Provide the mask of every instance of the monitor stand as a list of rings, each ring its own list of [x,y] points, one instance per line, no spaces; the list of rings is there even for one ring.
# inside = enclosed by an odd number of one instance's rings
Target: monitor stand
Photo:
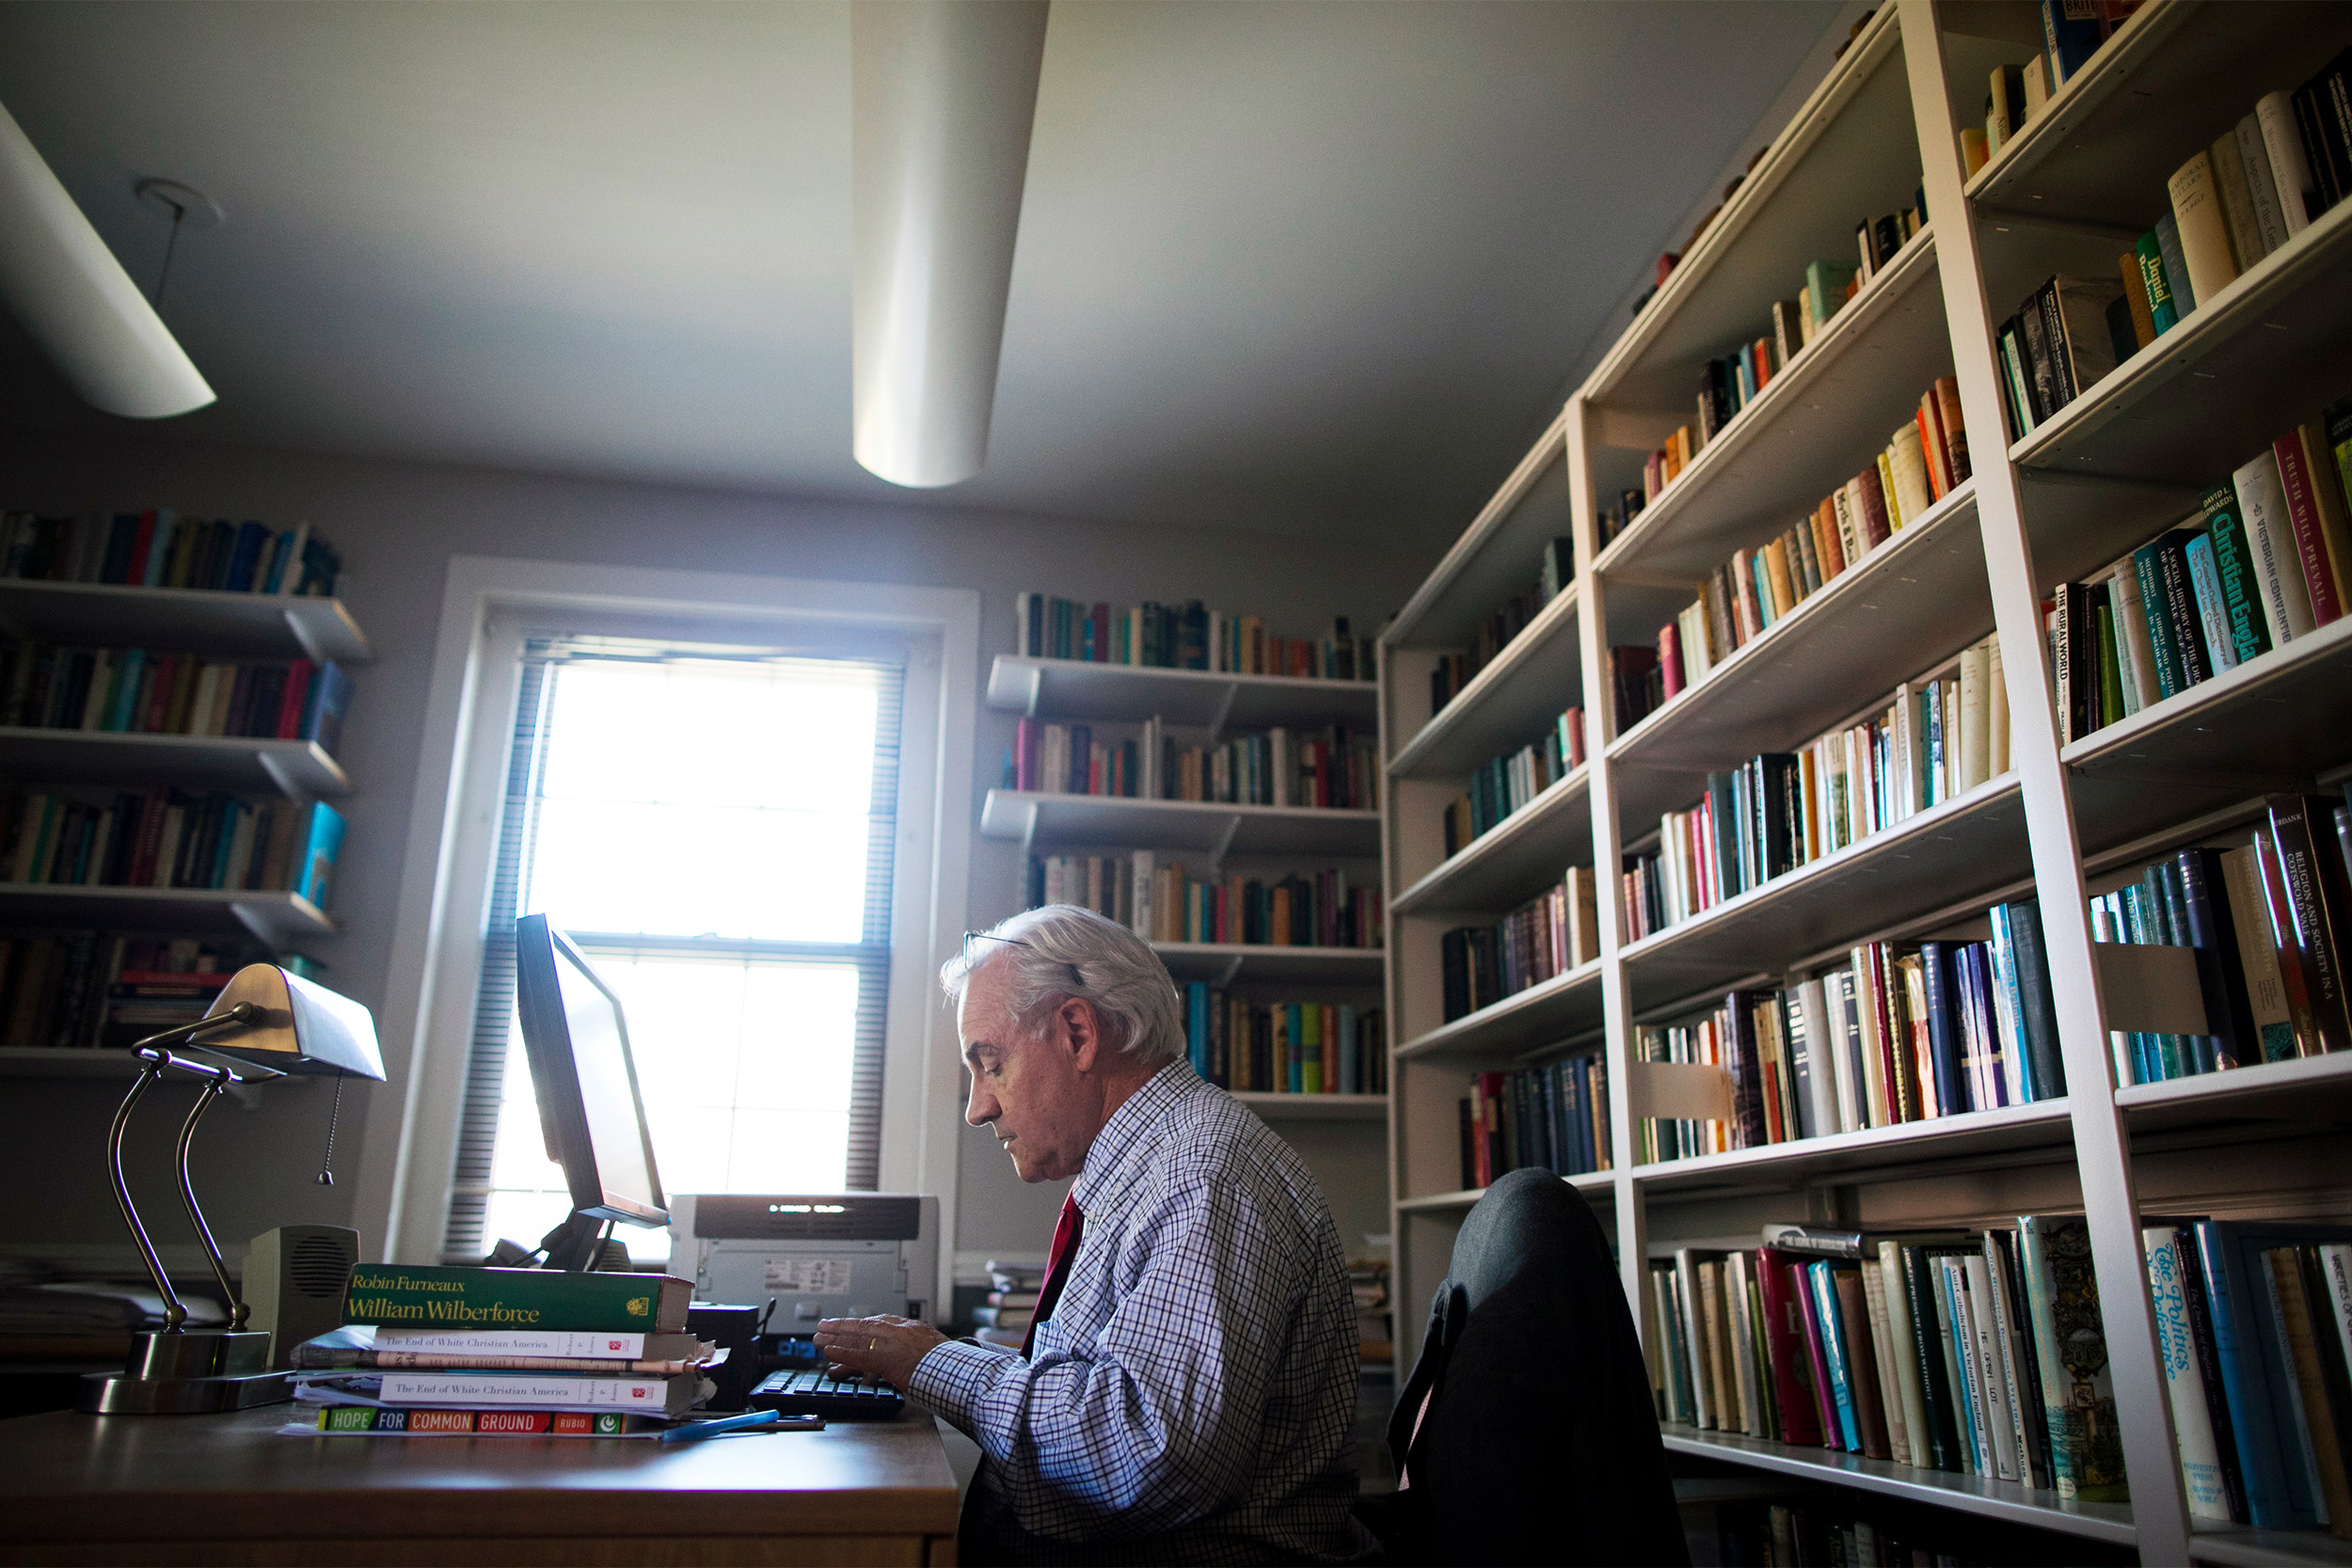
[[[543,1238],[542,1245],[546,1253],[545,1269],[571,1272],[592,1272],[600,1251],[599,1238],[608,1221],[574,1211],[565,1221]]]

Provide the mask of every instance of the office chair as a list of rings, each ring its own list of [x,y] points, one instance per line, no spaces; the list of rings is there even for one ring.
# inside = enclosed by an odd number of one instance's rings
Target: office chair
[[[1688,1564],[1689,1560],[1641,1350],[1607,1241],[1582,1197],[1547,1170],[1519,1170],[1494,1183],[1468,1215],[1452,1254],[1450,1275],[1436,1296],[1421,1355],[1392,1414],[1388,1438],[1403,1484],[1394,1500],[1360,1511],[1394,1563]]]

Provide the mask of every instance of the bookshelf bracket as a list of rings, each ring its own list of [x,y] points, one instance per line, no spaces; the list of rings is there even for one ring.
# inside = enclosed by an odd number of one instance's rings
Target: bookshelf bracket
[[[1208,726],[1208,743],[1213,746],[1222,743],[1225,728],[1239,690],[1238,683],[1229,681],[1223,685],[1216,705]]]
[[[326,663],[330,656],[323,650],[310,626],[290,608],[280,610],[290,636],[301,646],[306,657],[315,664]]]
[[[2093,946],[2105,1021],[2112,1032],[2203,1035],[2211,1032],[2192,947],[2101,942]]]
[[[1215,983],[1218,989],[1231,988],[1243,966],[1244,958],[1239,953],[1228,957]]]
[[[1026,680],[1026,690],[1024,711],[1027,716],[1034,717],[1039,714],[1043,684],[1043,669],[1033,664],[1025,671]]]
[[[299,801],[304,799],[306,793],[279,757],[265,752],[256,753],[256,760],[277,791],[290,800]]]
[[[1210,847],[1210,862],[1213,874],[1221,875],[1223,863],[1243,820],[1238,814],[1222,816],[1217,825],[1216,841]]]

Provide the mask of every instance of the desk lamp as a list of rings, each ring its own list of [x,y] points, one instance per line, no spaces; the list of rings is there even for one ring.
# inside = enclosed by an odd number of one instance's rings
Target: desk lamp
[[[168,1414],[215,1412],[284,1402],[293,1392],[286,1373],[269,1371],[269,1334],[244,1328],[250,1310],[230,1280],[221,1254],[193,1192],[189,1163],[193,1137],[201,1116],[230,1086],[298,1073],[351,1075],[385,1080],[371,1014],[364,1006],[275,965],[258,962],[235,973],[204,1018],[146,1037],[132,1048],[144,1066],[117,1111],[108,1133],[107,1157],[114,1196],[167,1313],[164,1329],[135,1333],[124,1371],[86,1375],[76,1407],[92,1414]],[[131,1114],[147,1090],[169,1069],[193,1074],[204,1085],[182,1129],[176,1149],[180,1195],[231,1316],[227,1329],[193,1329],[135,1207],[123,1170],[122,1147]],[[176,1044],[218,1059],[209,1061],[174,1053]]]

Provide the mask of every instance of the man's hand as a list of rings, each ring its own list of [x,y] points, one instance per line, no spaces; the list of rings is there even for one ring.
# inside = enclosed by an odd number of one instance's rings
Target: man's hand
[[[897,1316],[878,1315],[873,1317],[820,1321],[814,1338],[818,1348],[832,1364],[880,1378],[903,1392],[907,1389],[916,1366],[931,1348],[946,1341],[946,1338],[926,1323]]]

